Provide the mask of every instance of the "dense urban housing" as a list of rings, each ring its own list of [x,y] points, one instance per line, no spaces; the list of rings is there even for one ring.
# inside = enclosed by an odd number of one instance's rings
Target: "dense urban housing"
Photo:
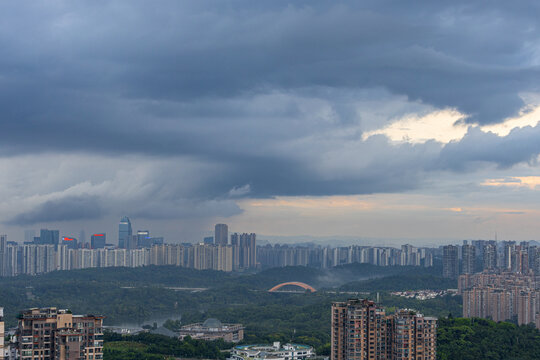
[[[331,344],[331,360],[402,360],[406,359],[425,360],[436,360],[436,341],[437,319],[432,317],[426,317],[412,310],[399,310],[394,314],[386,315],[385,310],[377,306],[374,301],[356,299],[345,302],[333,302],[332,307]]]
[[[34,308],[23,311],[18,317],[17,338],[17,353],[20,360],[96,360],[103,359],[103,316],[89,315],[74,315],[69,311],[51,307],[49,308]]]

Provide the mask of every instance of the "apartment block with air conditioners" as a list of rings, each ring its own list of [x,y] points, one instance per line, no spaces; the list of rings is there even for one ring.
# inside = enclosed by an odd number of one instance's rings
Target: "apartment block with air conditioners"
[[[411,310],[400,310],[394,314],[388,315],[372,301],[355,299],[344,302],[336,302],[332,304],[331,355],[331,360],[436,360],[436,339],[437,319],[424,316]]]
[[[103,360],[103,336],[102,325],[104,317],[93,315],[73,315],[69,310],[62,310],[53,307],[49,308],[34,308],[23,311],[19,316],[17,332],[17,352],[20,360]]]

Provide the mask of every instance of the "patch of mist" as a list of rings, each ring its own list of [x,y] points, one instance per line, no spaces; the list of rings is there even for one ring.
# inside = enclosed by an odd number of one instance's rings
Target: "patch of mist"
[[[363,275],[355,274],[353,271],[339,272],[333,269],[326,269],[323,274],[316,278],[317,286],[320,288],[336,288],[347,283],[357,281],[362,281],[380,278],[390,275],[386,274],[377,274]]]

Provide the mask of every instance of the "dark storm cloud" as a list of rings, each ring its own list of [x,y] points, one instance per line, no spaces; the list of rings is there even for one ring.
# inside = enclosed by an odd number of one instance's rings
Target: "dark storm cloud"
[[[492,163],[497,165],[501,168],[507,168],[521,162],[536,163],[537,156],[540,154],[540,125],[533,127],[526,127],[512,130],[507,136],[501,137],[490,132],[483,132],[476,128],[471,128],[464,138],[457,142],[453,142],[448,144],[442,149],[437,166],[458,171],[472,170],[483,163]]]
[[[46,201],[32,210],[19,214],[12,218],[4,222],[7,224],[24,226],[39,223],[50,223],[62,221],[69,221],[87,219],[96,219],[102,217],[102,210],[101,205],[97,197],[91,196],[71,196],[58,199]]]
[[[411,3],[379,1],[361,3],[306,1],[292,3],[277,1],[260,3],[251,1],[214,2],[176,1],[154,3],[141,1],[111,2],[0,3],[0,155],[11,156],[23,153],[79,153],[115,156],[130,154],[160,158],[186,156],[206,164],[219,164],[219,170],[199,177],[200,184],[177,198],[193,198],[202,203],[227,197],[231,190],[249,186],[250,192],[234,193],[234,197],[249,196],[356,194],[405,191],[418,187],[427,171],[472,169],[477,162],[491,162],[503,167],[533,160],[538,153],[538,128],[525,128],[502,138],[472,129],[463,140],[444,146],[432,143],[396,146],[379,137],[364,141],[359,130],[350,130],[359,121],[354,106],[342,106],[343,97],[354,98],[360,91],[397,96],[437,109],[455,108],[467,115],[467,123],[497,123],[515,114],[525,105],[519,93],[537,91],[540,78],[537,16],[540,12],[536,2],[523,3],[518,7],[506,2],[489,2],[489,8],[467,2],[442,3],[429,1]],[[92,201],[86,202],[89,213],[78,213],[77,201],[67,199],[67,206],[47,201],[38,208],[11,220],[17,224],[101,215]],[[316,100],[332,105],[331,115],[318,117],[325,109],[316,109]],[[228,215],[240,211],[227,201],[220,205]],[[153,208],[146,209],[148,216],[166,216]],[[343,130],[347,135],[334,135]],[[61,212],[71,206],[73,211]]]

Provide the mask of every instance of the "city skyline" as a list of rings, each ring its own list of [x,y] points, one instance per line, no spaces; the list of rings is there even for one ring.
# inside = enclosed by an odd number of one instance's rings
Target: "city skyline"
[[[229,4],[221,2],[165,1],[158,6],[141,1],[117,3],[6,3],[0,5],[0,41],[5,54],[0,61],[0,231],[15,239],[27,229],[55,228],[77,236],[80,231],[115,234],[116,220],[125,215],[173,242],[194,241],[210,234],[214,224],[224,223],[233,228],[275,237],[356,237],[376,242],[402,238],[413,244],[441,244],[468,239],[540,240],[540,180],[538,162],[540,151],[539,29],[537,22],[538,5],[532,2],[516,7],[503,2],[490,3],[489,8],[468,2],[436,3],[365,2],[361,3],[312,1],[255,3],[244,0]]]
[[[449,244],[460,244],[464,241],[481,240],[516,241],[535,241],[540,242],[540,237],[520,239],[511,237],[505,238],[496,233],[482,238],[466,237],[461,238],[445,237],[415,238],[402,236],[388,237],[373,237],[357,235],[328,235],[314,234],[284,235],[258,234],[260,242],[274,244],[299,244],[310,243],[323,246],[351,246],[349,245],[399,247],[404,244],[411,244],[415,246],[436,248]],[[0,230],[0,235],[7,235],[11,241],[21,242],[33,240],[27,236],[40,236],[40,230],[47,229],[56,229],[59,233],[61,239],[66,237],[76,239],[78,243],[91,243],[91,239],[96,235],[105,235],[108,245],[119,245],[119,225],[118,221],[103,227],[101,221],[99,227],[81,226],[77,224],[58,226],[46,225],[39,227],[25,228],[9,232]],[[126,218],[131,221],[133,234],[149,231],[155,236],[165,239],[167,243],[175,244],[186,243],[203,243],[207,237],[215,238],[215,225],[224,225],[229,228],[227,239],[230,243],[230,235],[237,233],[251,232],[256,233],[249,228],[231,227],[227,224],[213,224],[206,229],[193,235],[187,235],[172,231],[168,233],[157,227],[148,226],[154,222],[141,219],[135,219],[135,224],[130,217],[122,216],[120,223]],[[84,241],[81,241],[80,235],[84,236]]]

